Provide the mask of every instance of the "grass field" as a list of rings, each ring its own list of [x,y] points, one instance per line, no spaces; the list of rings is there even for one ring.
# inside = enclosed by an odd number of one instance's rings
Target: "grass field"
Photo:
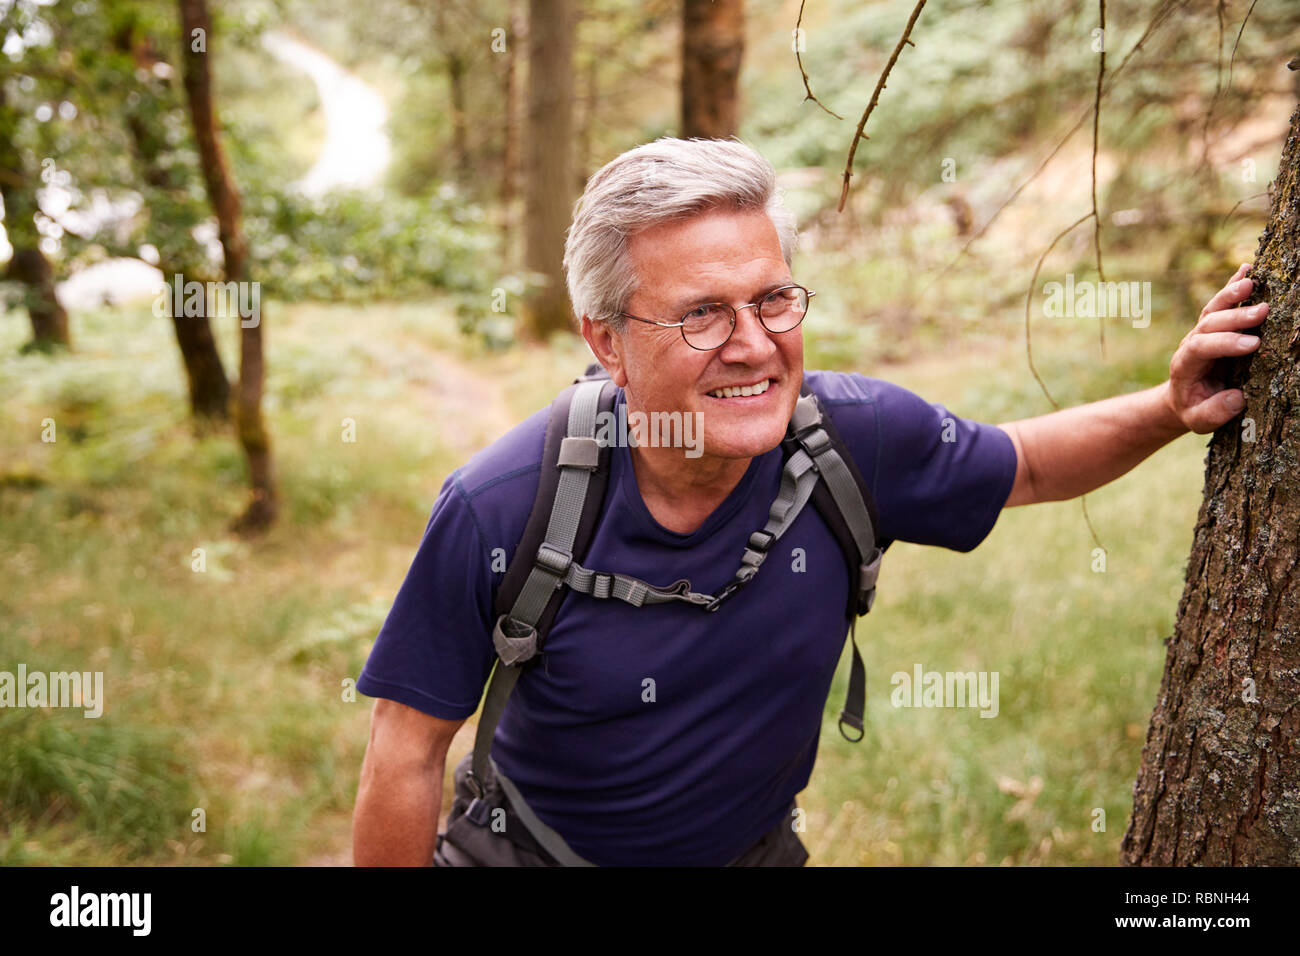
[[[25,317],[12,313],[0,320],[0,670],[102,670],[106,701],[102,719],[66,710],[0,709],[0,864],[292,864],[348,862],[351,812],[370,712],[367,699],[345,700],[344,679],[356,676],[410,561],[443,478],[470,453],[549,399],[586,362],[586,346],[575,343],[492,354],[462,339],[449,312],[436,304],[354,306],[268,305],[268,412],[283,495],[283,521],[268,537],[250,544],[225,532],[244,502],[243,460],[229,434],[195,435],[185,416],[183,378],[169,323],[141,308],[74,315],[75,355],[55,358],[16,354],[27,333]],[[867,739],[851,746],[834,729],[848,671],[844,660],[830,696],[817,770],[801,798],[813,864],[1106,864],[1115,862],[1176,605],[1200,494],[1205,437],[1184,436],[1130,474],[1087,498],[1092,523],[1106,551],[1106,571],[1094,572],[1094,546],[1078,501],[1008,510],[984,545],[966,555],[899,543],[888,554],[876,607],[858,630],[869,673]],[[1000,422],[1049,410],[1026,367],[1022,331],[1012,316],[921,361],[854,369],[896,382],[967,417]],[[1076,324],[1035,331],[1035,358],[1063,405],[1097,399],[1161,382],[1181,329],[1110,327],[1106,363],[1097,358],[1095,327]],[[969,710],[893,708],[889,676],[919,663],[927,670],[999,671],[1001,707],[993,720]],[[852,366],[819,350],[809,329],[809,367]],[[448,760],[469,749],[473,728],[466,724]],[[343,441],[344,419],[355,422],[356,442]],[[234,355],[233,329],[223,329],[223,350]],[[50,418],[57,440],[41,441]]]

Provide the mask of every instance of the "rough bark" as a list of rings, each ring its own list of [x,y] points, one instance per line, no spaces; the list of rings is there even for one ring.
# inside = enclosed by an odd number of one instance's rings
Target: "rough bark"
[[[1134,810],[1120,850],[1123,863],[1131,865],[1300,865],[1300,568],[1300,317],[1300,108],[1294,113],[1277,180],[1270,189],[1271,212],[1250,272],[1255,284],[1251,301],[1269,301],[1271,311],[1260,329],[1262,341],[1254,356],[1224,364],[1224,383],[1244,390],[1247,404],[1242,416],[1217,431],[1209,444],[1204,495],[1178,613],[1134,791]]]
[[[170,312],[187,379],[191,411],[196,419],[214,422],[229,421],[230,386],[207,315],[187,317],[179,313],[179,303],[173,303]],[[135,164],[143,181],[156,190],[175,195],[183,191],[160,160],[167,147],[163,130],[152,128],[146,118],[144,110],[131,106],[128,98],[126,125],[132,137]],[[114,41],[119,51],[130,56],[137,70],[151,72],[160,59],[149,38],[138,31],[134,23],[128,22],[115,34]],[[166,280],[178,273],[205,283],[209,277],[202,270],[165,259],[158,264]],[[137,88],[142,103],[149,94],[147,90]],[[156,242],[160,251],[166,249],[167,243]]]
[[[25,299],[32,327],[33,339],[29,348],[46,349],[57,346],[70,347],[68,316],[57,295],[53,269],[39,246],[40,237],[35,224],[35,216],[39,210],[36,195],[36,185],[24,162],[17,140],[17,115],[6,99],[3,76],[0,76],[0,195],[4,202],[6,234],[14,250],[4,277],[20,283],[28,290]]]
[[[538,338],[573,327],[562,265],[564,238],[570,221],[573,192],[571,179],[574,23],[570,0],[529,0],[529,59],[527,127],[524,143],[525,206],[525,267],[544,278],[544,286],[525,300],[523,312],[525,333]]]
[[[724,138],[735,135],[738,129],[738,81],[744,46],[744,0],[683,0],[681,99],[682,137]]]
[[[218,133],[208,56],[213,47],[213,35],[206,0],[179,0],[185,87],[207,192],[218,222],[219,239],[224,252],[226,281],[249,282],[248,246],[241,225],[240,199],[227,164]],[[246,511],[236,523],[237,530],[251,532],[261,531],[273,523],[279,511],[269,436],[262,416],[261,403],[264,381],[263,340],[264,314],[254,323],[240,322],[240,376],[237,391],[237,423],[239,438],[250,467],[251,499]],[[195,50],[190,40],[197,29],[203,31],[207,52]]]

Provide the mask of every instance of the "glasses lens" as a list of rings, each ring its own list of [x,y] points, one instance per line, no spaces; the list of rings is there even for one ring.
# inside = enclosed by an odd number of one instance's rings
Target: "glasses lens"
[[[707,350],[719,347],[729,338],[736,316],[729,306],[718,303],[699,306],[683,317],[684,324],[682,328],[684,337],[692,347],[703,350]]]
[[[770,331],[776,333],[793,330],[803,321],[808,307],[808,291],[798,286],[794,286],[777,290],[765,297],[760,304],[760,317],[765,327]]]

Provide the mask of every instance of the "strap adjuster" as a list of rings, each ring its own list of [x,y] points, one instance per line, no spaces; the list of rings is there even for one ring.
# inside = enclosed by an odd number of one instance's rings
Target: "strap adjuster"
[[[840,732],[845,739],[855,743],[861,741],[865,735],[863,722],[855,716],[843,710],[839,718],[838,724]],[[852,737],[843,729],[846,723],[858,731],[858,737]]]
[[[593,572],[591,594],[592,598],[606,599],[611,596],[614,577],[613,573],[603,572]]]
[[[573,561],[573,555],[569,552],[555,547],[544,541],[539,547],[536,557],[535,565],[563,579]]]
[[[763,529],[761,529],[751,534],[748,543],[748,548],[762,552],[766,552],[776,538],[774,534]]]

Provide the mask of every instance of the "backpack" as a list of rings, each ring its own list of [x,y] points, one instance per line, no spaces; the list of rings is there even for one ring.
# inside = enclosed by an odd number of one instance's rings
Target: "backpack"
[[[847,608],[852,661],[847,698],[838,722],[841,735],[855,744],[864,737],[865,670],[856,642],[856,618],[872,609],[881,557],[892,541],[878,539],[879,518],[874,498],[829,415],[805,381],[782,443],[785,462],[780,489],[765,527],[751,534],[735,577],[716,595],[693,592],[686,578],[662,587],[623,574],[587,569],[581,565],[594,532],[608,482],[611,445],[594,438],[599,414],[612,414],[618,390],[602,366],[594,363],[554,400],[549,415],[538,487],[527,524],[497,592],[493,641],[498,655],[478,723],[472,761],[465,780],[476,802],[485,792],[484,783],[491,773],[534,838],[563,865],[592,865],[571,850],[560,835],[534,815],[515,786],[490,758],[491,742],[506,703],[525,666],[540,653],[567,587],[598,599],[619,599],[636,606],[674,601],[696,604],[707,614],[739,595],[758,571],[770,548],[810,500],[831,530],[845,558],[850,580]],[[845,732],[845,724],[858,731],[855,737]]]

